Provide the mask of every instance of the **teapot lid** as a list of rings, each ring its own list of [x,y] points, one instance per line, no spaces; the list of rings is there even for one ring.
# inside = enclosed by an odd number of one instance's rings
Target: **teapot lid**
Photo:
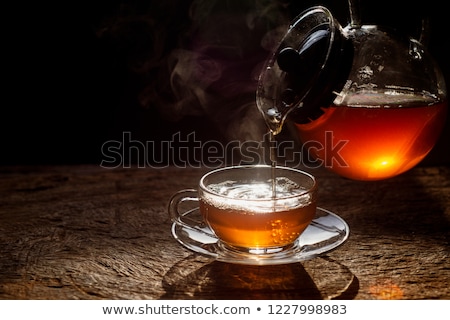
[[[326,7],[316,6],[305,11],[295,18],[264,69],[259,78],[257,92],[257,104],[264,117],[269,128],[275,133],[279,132],[288,114],[298,123],[306,123],[316,118],[322,114],[321,107],[329,106],[334,99],[335,91],[339,91],[344,86],[351,68],[353,59],[353,46],[350,40],[345,37],[339,24]]]

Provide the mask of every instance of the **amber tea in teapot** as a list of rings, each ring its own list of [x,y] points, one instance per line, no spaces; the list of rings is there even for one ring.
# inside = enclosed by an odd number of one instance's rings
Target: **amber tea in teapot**
[[[391,106],[387,104],[368,106],[352,106],[350,100],[349,105],[339,106],[333,105],[324,109],[324,114],[314,121],[304,124],[295,124],[301,141],[317,141],[322,145],[327,144],[325,132],[332,132],[334,141],[341,141],[345,143],[339,151],[340,157],[346,163],[340,163],[327,158],[326,149],[312,149],[314,156],[328,164],[330,169],[343,176],[354,179],[363,180],[376,180],[395,176],[410,169],[417,164],[430,152],[437,140],[445,122],[446,102],[433,103],[424,99],[421,102],[419,97],[412,106],[405,107]],[[384,98],[375,96],[374,100]]]

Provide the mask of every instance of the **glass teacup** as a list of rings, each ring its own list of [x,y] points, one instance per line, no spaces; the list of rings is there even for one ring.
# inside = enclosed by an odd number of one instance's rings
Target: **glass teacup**
[[[187,211],[181,212],[181,203],[188,201],[197,201],[204,222],[212,231],[217,238],[220,244],[228,249],[251,254],[260,254],[281,252],[293,246],[295,242],[312,221],[315,215],[317,206],[317,183],[315,178],[310,174],[297,169],[285,167],[262,166],[236,166],[217,169],[205,174],[200,180],[198,190],[182,190],[173,195],[169,204],[169,213],[172,221],[192,229],[199,228],[195,222],[189,223],[183,218]]]

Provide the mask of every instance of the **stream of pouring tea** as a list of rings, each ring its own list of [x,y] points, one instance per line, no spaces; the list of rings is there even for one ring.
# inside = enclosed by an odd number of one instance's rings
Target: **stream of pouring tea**
[[[275,134],[271,129],[269,132],[269,142],[270,146],[269,147],[270,153],[269,157],[271,165],[271,169],[272,189],[272,198],[275,199],[276,197],[276,164],[277,164],[276,160],[275,139]]]
[[[280,133],[283,127],[283,120],[287,114],[283,114],[278,112],[275,108],[270,108],[268,111],[264,112],[264,119],[269,128],[269,159],[271,166],[272,193],[272,198],[275,199],[276,197],[276,169],[277,163],[276,154],[276,145],[275,136]]]
[[[271,170],[272,190],[272,198],[275,199],[276,197],[276,168],[277,164],[276,155],[276,148],[275,137],[276,133],[272,130],[269,130],[269,148],[270,152],[269,157],[271,165]]]

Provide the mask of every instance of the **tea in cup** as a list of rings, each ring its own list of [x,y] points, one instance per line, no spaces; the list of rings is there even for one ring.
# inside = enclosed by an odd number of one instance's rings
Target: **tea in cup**
[[[169,206],[169,213],[172,221],[194,229],[198,228],[195,223],[189,224],[183,218],[186,212],[180,212],[180,203],[187,201],[198,201],[198,206],[204,222],[210,229],[225,248],[242,252],[259,254],[280,252],[293,246],[295,242],[312,221],[316,213],[317,193],[317,183],[314,177],[308,173],[297,169],[284,167],[261,166],[236,166],[217,169],[205,174],[200,180],[198,190],[181,190],[172,197]]]

